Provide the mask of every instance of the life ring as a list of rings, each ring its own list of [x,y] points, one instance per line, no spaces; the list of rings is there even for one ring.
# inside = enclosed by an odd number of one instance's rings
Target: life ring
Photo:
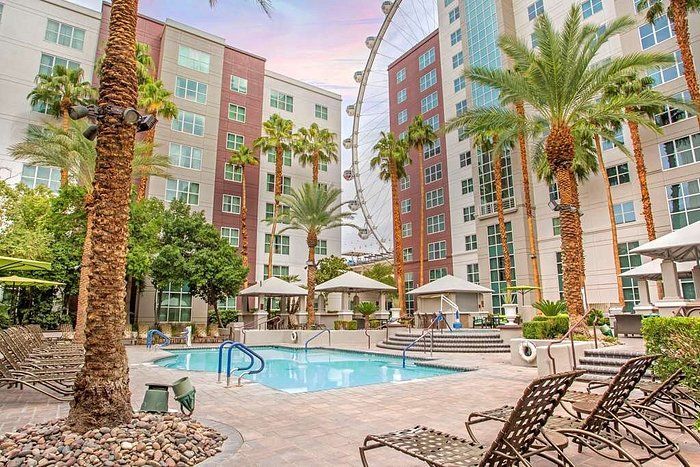
[[[298,340],[298,333],[296,331],[292,331],[291,334],[291,336],[292,342],[296,343]]]
[[[528,340],[524,340],[526,341],[522,341],[519,347],[519,355],[525,362],[530,363],[534,362],[536,360],[537,354],[536,346]]]

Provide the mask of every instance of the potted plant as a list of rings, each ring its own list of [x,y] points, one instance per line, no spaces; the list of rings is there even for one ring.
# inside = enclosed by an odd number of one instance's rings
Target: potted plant
[[[504,302],[502,305],[503,310],[509,326],[515,325],[515,321],[517,316],[517,311],[518,307],[517,303],[513,303],[513,297],[509,290],[505,292],[504,298]]]
[[[374,314],[377,310],[376,304],[371,302],[361,302],[355,306],[354,311],[359,313],[363,315],[365,325],[365,329],[369,329],[369,322],[370,316]]]

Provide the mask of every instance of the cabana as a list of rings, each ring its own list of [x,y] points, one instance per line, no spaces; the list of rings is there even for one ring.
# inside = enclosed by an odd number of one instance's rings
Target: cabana
[[[661,315],[690,314],[693,310],[700,309],[700,301],[689,302],[682,298],[679,281],[678,263],[685,262],[692,262],[691,274],[696,292],[700,294],[700,222],[696,222],[635,248],[630,252],[661,260],[660,272],[664,290],[664,298],[655,303]]]
[[[443,297],[458,306],[460,314],[460,321],[464,327],[473,327],[473,316],[489,314],[482,309],[483,300],[481,296],[485,293],[493,293],[491,289],[447,274],[441,278],[408,292],[407,294],[417,296],[417,310],[415,314],[419,319],[418,323],[429,323],[432,316],[442,309],[449,321],[455,320],[448,315],[442,307]]]
[[[254,312],[250,313],[243,313],[243,317],[246,327],[254,329],[267,329],[268,312],[265,308],[265,298],[280,298],[280,315],[286,315],[289,298],[298,297],[300,301],[299,310],[297,314],[300,324],[306,323],[305,299],[307,290],[278,278],[272,277],[260,283],[257,283],[243,290],[238,294],[244,297],[254,297],[258,298],[258,304]]]
[[[396,292],[396,288],[352,271],[350,271],[316,286],[316,292],[323,293],[341,293],[341,309],[337,313],[329,313],[326,309],[322,314],[320,305],[318,317],[328,327],[333,325],[332,321],[351,321],[354,315],[353,306],[361,301],[367,301],[378,303],[378,311],[373,315],[376,319],[383,320],[389,319],[389,313],[386,309],[386,298],[387,294]]]

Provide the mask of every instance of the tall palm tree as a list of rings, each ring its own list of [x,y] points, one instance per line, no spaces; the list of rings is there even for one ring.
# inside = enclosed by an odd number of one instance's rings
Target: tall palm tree
[[[233,151],[229,163],[241,170],[241,184],[242,188],[241,199],[241,247],[243,266],[247,268],[249,266],[248,249],[247,211],[246,167],[251,166],[256,166],[260,163],[248,146],[242,146],[239,150]],[[247,278],[246,285],[247,287]]]
[[[379,168],[379,178],[383,181],[388,181],[391,185],[392,202],[394,271],[396,279],[401,318],[405,318],[407,314],[405,300],[405,291],[402,228],[399,195],[399,179],[406,177],[406,167],[411,161],[408,151],[408,144],[406,140],[400,140],[392,133],[381,132],[381,138],[373,148],[376,154],[370,161],[371,169]],[[421,199],[421,203],[425,203],[425,199]]]
[[[155,80],[149,79],[144,83],[139,86],[138,106],[146,112],[154,117],[169,119],[177,117],[178,109],[176,105],[171,99],[172,93],[166,89],[161,80]],[[148,177],[144,175],[139,181],[137,196],[139,202],[145,198],[148,184]],[[156,126],[154,126],[146,132],[144,141],[153,146],[155,139]]]
[[[92,242],[92,234],[94,218],[93,203],[93,188],[96,158],[95,143],[81,136],[88,125],[82,121],[72,121],[67,132],[60,127],[49,124],[43,127],[30,125],[24,140],[12,146],[9,151],[15,159],[26,161],[32,164],[58,167],[67,172],[73,181],[85,191],[84,202],[86,213],[86,228],[81,265],[74,341],[84,344],[91,265],[89,254]],[[169,164],[168,158],[161,155],[152,155],[152,146],[146,143],[136,143],[134,160],[132,167],[133,178],[149,174],[163,176],[167,175]]]
[[[140,86],[152,80],[155,68],[155,63],[150,52],[150,47],[147,43],[137,42],[135,52],[137,79]],[[102,65],[105,57],[102,55],[97,60],[95,64],[95,69],[97,74],[101,79],[102,71]]]
[[[583,24],[580,6],[574,5],[571,9],[561,31],[556,31],[548,15],[542,15],[536,20],[534,36],[539,48],[533,50],[522,40],[509,36],[500,37],[499,44],[501,49],[523,73],[479,67],[467,70],[465,75],[470,81],[496,88],[507,102],[520,101],[533,108],[534,114],[522,116],[512,109],[497,107],[471,109],[451,122],[448,128],[466,127],[471,133],[494,128],[527,128],[535,119],[546,122],[549,130],[544,142],[544,150],[550,167],[556,178],[561,200],[560,211],[564,285],[564,295],[573,322],[584,313],[581,291],[585,272],[581,242],[580,206],[573,162],[576,151],[574,132],[577,126],[596,118],[613,120],[622,118],[626,107],[640,105],[652,97],[645,93],[632,96],[617,96],[611,100],[599,102],[598,97],[609,84],[630,71],[647,69],[673,62],[673,57],[666,54],[650,53],[637,53],[595,62],[599,49],[612,37],[632,28],[636,23],[628,16],[609,22],[607,29],[601,33],[597,25]],[[628,116],[644,124],[639,116]]]
[[[342,205],[340,201],[341,190],[335,187],[327,188],[315,183],[306,183],[298,189],[293,190],[291,194],[281,196],[282,202],[290,208],[279,215],[279,222],[287,225],[279,233],[291,230],[298,230],[307,233],[308,260],[307,265],[307,292],[306,309],[308,316],[308,325],[313,325],[315,321],[314,305],[317,267],[315,259],[315,249],[318,244],[319,237],[323,232],[344,226],[351,226],[347,221],[353,217],[352,213],[342,212]],[[274,240],[270,241],[270,250],[274,249]],[[275,222],[272,219],[269,223]]]
[[[335,140],[337,135],[327,129],[322,129],[315,122],[308,128],[300,128],[297,133],[298,137],[294,145],[294,149],[302,166],[312,165],[312,177],[313,183],[318,183],[320,163],[326,164],[338,161],[338,146]]]
[[[273,246],[277,232],[278,219],[280,212],[280,199],[283,189],[283,160],[285,151],[292,151],[296,137],[293,132],[293,121],[285,119],[278,114],[273,114],[267,121],[263,123],[263,136],[255,140],[254,147],[258,149],[263,153],[270,151],[275,151],[275,174],[274,197],[274,206],[273,219],[270,237],[271,246],[269,250],[268,263],[268,277],[272,277],[273,265],[273,254],[274,250]]]
[[[426,123],[420,114],[414,118],[408,129],[408,145],[417,150],[419,161],[419,172],[420,194],[421,203],[420,204],[420,229],[419,252],[420,256],[419,267],[419,285],[424,285],[425,246],[426,234],[425,230],[426,226],[425,211],[425,196],[424,163],[424,149],[426,145],[431,145],[436,141],[438,137],[432,126]]]
[[[85,363],[75,381],[74,395],[67,421],[74,431],[84,432],[96,427],[110,427],[129,422],[132,416],[129,385],[127,356],[121,339],[124,320],[125,277],[132,161],[135,135],[135,127],[124,124],[117,115],[108,115],[101,121],[98,132],[94,198],[93,243],[90,256],[93,268],[89,298],[90,306],[86,330]],[[135,55],[138,0],[113,0],[104,62],[103,60],[99,104],[123,108],[136,107],[138,90]],[[268,0],[255,0],[268,12],[270,6]]]
[[[670,0],[667,8],[664,1],[643,0],[637,1],[637,9],[640,11],[649,6],[646,16],[647,21],[652,24],[660,17],[667,13],[670,20],[672,21],[677,43],[679,47],[684,68],[684,75],[692,101],[696,109],[700,109],[700,91],[692,51],[688,22],[688,15],[691,13],[696,13],[700,12],[700,0]],[[697,115],[698,122],[700,125],[700,111]]]
[[[84,80],[84,71],[80,68],[75,69],[56,64],[51,74],[39,74],[36,79],[36,85],[27,97],[32,106],[45,105],[49,114],[55,116],[61,120],[63,130],[68,131],[70,124],[69,111],[70,107],[79,104],[84,104],[94,99],[96,92],[90,82]],[[65,170],[61,170],[61,186],[65,186],[68,182],[68,175]]]

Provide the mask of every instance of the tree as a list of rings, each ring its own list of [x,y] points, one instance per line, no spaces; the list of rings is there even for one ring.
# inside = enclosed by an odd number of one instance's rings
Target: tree
[[[155,68],[155,64],[151,55],[150,47],[147,43],[137,42],[135,50],[136,69],[138,84],[140,86],[152,80]],[[105,56],[103,55],[97,59],[95,66],[96,73],[101,79],[102,73],[102,66]]]
[[[668,7],[661,0],[639,0],[636,4],[637,11],[641,11],[648,7],[646,18],[651,25],[662,16],[667,13],[670,21],[672,21],[677,43],[679,47],[684,70],[684,75],[692,101],[696,109],[700,109],[700,93],[692,50],[688,22],[688,17],[689,13],[696,13],[700,12],[700,0],[670,0]],[[697,113],[697,120],[700,125],[700,113]]]
[[[43,186],[39,186],[35,189],[31,189],[22,183],[13,188],[9,186],[4,182],[0,182],[0,255],[14,257],[37,260],[50,260],[51,248],[51,235],[48,228],[49,219],[47,215],[50,211],[52,195],[50,190]]]
[[[316,274],[317,285],[339,276],[351,269],[343,258],[332,255],[331,256],[321,259],[318,264],[318,268]]]
[[[315,122],[308,128],[300,128],[297,134],[297,138],[294,143],[294,149],[302,166],[312,165],[312,177],[313,183],[318,183],[319,179],[319,171],[320,163],[326,164],[338,161],[338,146],[335,140],[337,135],[326,129],[321,129]]]
[[[379,169],[379,178],[383,181],[389,181],[391,185],[394,253],[394,273],[397,283],[401,318],[405,318],[407,314],[405,302],[404,270],[403,257],[402,228],[399,195],[399,179],[406,177],[406,165],[411,164],[411,160],[408,153],[408,145],[406,141],[397,139],[393,133],[382,133],[380,139],[373,148],[376,154],[370,161],[371,170]],[[426,201],[422,198],[421,203]]]
[[[32,106],[42,105],[46,107],[49,114],[61,119],[63,131],[68,131],[70,126],[69,110],[71,106],[88,103],[94,99],[96,93],[90,82],[84,80],[84,71],[80,68],[69,68],[57,64],[53,69],[51,74],[39,74],[36,79],[36,86],[27,96]],[[68,182],[68,173],[65,169],[61,169],[61,185],[65,186]]]
[[[280,232],[280,234],[289,230],[298,230],[306,233],[307,237],[308,256],[307,265],[307,297],[306,310],[308,314],[308,324],[313,325],[315,321],[315,313],[314,306],[317,265],[315,259],[315,251],[320,235],[326,231],[350,225],[346,222],[353,217],[352,213],[342,212],[342,205],[340,201],[341,190],[333,187],[328,188],[318,184],[306,183],[298,189],[293,190],[291,194],[282,196],[282,202],[290,208],[279,216],[279,222],[287,225]],[[270,251],[274,250],[276,243],[275,236],[270,236]]]
[[[595,62],[598,51],[611,37],[626,31],[636,24],[630,17],[619,18],[609,23],[606,31],[600,32],[597,25],[583,24],[580,6],[572,6],[561,31],[556,30],[547,15],[541,15],[535,23],[534,38],[538,45],[537,50],[530,50],[528,44],[515,37],[502,36],[498,45],[521,72],[478,67],[467,70],[464,75],[471,81],[497,89],[506,103],[520,101],[532,107],[533,115],[520,116],[512,109],[500,107],[479,108],[471,109],[448,124],[449,129],[465,127],[470,133],[495,128],[527,128],[545,121],[548,131],[543,148],[550,167],[556,178],[561,200],[560,209],[564,286],[564,295],[573,322],[583,313],[581,289],[585,272],[581,244],[581,227],[578,188],[572,163],[576,152],[574,132],[578,126],[593,120],[611,120],[620,119],[626,107],[640,105],[653,97],[646,93],[632,96],[617,96],[612,100],[599,103],[598,98],[608,85],[631,71],[648,69],[672,62],[672,57],[666,54],[650,53],[637,53]],[[630,117],[641,121],[638,116]]]
[[[423,119],[421,115],[417,115],[411,124],[408,129],[408,145],[417,150],[419,160],[420,206],[420,230],[419,253],[420,257],[419,264],[419,285],[424,285],[425,253],[426,228],[425,209],[425,202],[424,161],[424,150],[425,146],[432,146],[438,137],[431,125],[427,124]]]
[[[154,117],[164,118],[169,120],[176,117],[178,113],[178,108],[171,99],[172,93],[166,89],[162,81],[149,79],[144,83],[139,86],[139,91],[138,106],[146,112]],[[153,147],[155,139],[156,126],[154,126],[146,132],[144,140],[150,147],[150,152],[144,155],[147,159],[153,156]],[[148,174],[144,174],[139,179],[137,199],[141,200],[145,198],[148,184]]]
[[[293,121],[283,118],[277,114],[273,114],[267,121],[263,123],[263,136],[255,140],[254,147],[258,149],[263,153],[270,151],[275,151],[275,165],[274,208],[273,219],[271,231],[271,239],[275,239],[277,227],[277,220],[280,215],[280,199],[283,189],[283,164],[284,152],[292,150],[295,138],[293,134]],[[268,277],[272,277],[273,265],[273,253],[274,249],[270,248],[268,259]]]
[[[396,282],[395,278],[393,274],[393,268],[390,264],[386,263],[376,263],[370,267],[370,268],[363,272],[363,275],[372,279],[376,280],[392,287],[396,287]]]
[[[247,206],[246,167],[251,166],[257,166],[259,161],[247,146],[242,146],[239,150],[233,151],[229,163],[241,170],[241,185],[242,189],[241,198],[241,247],[240,251],[243,257],[243,266],[248,268],[249,264],[248,251]],[[247,286],[247,278],[244,285]]]

